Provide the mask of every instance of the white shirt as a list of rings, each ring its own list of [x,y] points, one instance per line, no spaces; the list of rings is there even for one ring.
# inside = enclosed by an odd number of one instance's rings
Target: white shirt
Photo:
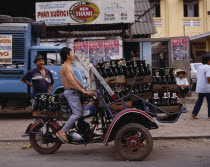
[[[196,93],[210,93],[210,84],[208,83],[207,78],[210,77],[210,66],[206,64],[202,64],[202,66],[201,64],[197,71],[197,78],[196,89]]]
[[[176,77],[177,86],[178,85],[189,85],[187,78],[183,77],[181,80],[179,77]]]

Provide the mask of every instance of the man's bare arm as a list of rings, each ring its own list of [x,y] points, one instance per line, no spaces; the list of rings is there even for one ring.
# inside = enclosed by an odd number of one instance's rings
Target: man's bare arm
[[[23,80],[21,77],[20,80],[21,81],[26,84],[32,87],[32,83],[28,82],[30,81]]]
[[[207,80],[210,85],[210,77],[208,77]]]
[[[84,89],[86,89],[84,87],[78,79],[74,76],[74,77],[76,81],[80,86],[81,87]]]

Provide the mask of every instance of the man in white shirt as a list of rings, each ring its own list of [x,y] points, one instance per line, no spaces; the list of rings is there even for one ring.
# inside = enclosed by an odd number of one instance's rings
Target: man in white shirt
[[[198,94],[198,98],[195,104],[194,108],[192,112],[192,118],[197,119],[198,119],[198,114],[202,105],[204,97],[206,97],[208,106],[208,117],[210,120],[210,65],[210,54],[208,53],[202,57],[202,65],[198,68],[197,73],[196,94],[197,92]]]
[[[186,93],[187,94],[189,90],[189,85],[188,81],[186,77],[186,72],[183,70],[179,70],[178,72],[177,70],[177,75],[176,80],[179,90],[181,96],[184,97],[185,97]]]

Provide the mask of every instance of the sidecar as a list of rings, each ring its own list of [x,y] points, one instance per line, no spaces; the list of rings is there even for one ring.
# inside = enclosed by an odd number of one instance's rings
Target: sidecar
[[[153,147],[153,139],[149,131],[150,130],[158,128],[156,121],[163,123],[172,123],[176,122],[179,118],[182,112],[182,104],[177,105],[179,106],[174,107],[174,111],[167,112],[165,108],[158,107],[154,105],[142,98],[134,94],[130,93],[112,102],[107,104],[106,101],[108,94],[102,94],[103,91],[99,89],[98,91],[97,91],[102,101],[106,119],[109,120],[108,123],[107,129],[103,143],[107,144],[113,140],[115,144],[115,149],[118,154],[126,160],[142,160],[146,158],[151,152]],[[134,99],[142,106],[140,107],[135,107],[132,105],[132,101],[126,101],[129,99]]]

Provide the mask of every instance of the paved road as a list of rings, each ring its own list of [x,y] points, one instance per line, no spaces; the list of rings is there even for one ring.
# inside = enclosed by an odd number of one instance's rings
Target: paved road
[[[0,167],[35,167],[39,166],[52,167],[84,167],[126,167],[167,167],[210,167],[210,139],[192,139],[190,140],[154,140],[154,147],[152,153],[143,161],[131,162],[122,160],[118,157],[114,151],[114,147],[112,143],[108,146],[104,146],[103,144],[91,144],[86,146],[82,145],[77,146],[73,145],[64,145],[54,154],[46,155],[42,155],[36,152],[32,149],[22,149],[22,146],[27,143],[0,143],[1,156],[0,157]]]

